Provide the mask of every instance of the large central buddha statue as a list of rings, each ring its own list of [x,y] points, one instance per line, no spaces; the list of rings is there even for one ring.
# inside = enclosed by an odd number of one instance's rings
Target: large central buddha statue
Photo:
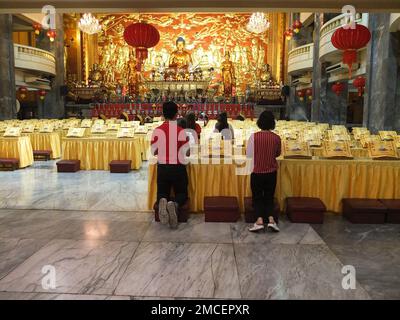
[[[181,37],[179,37],[176,41],[176,50],[171,53],[169,61],[169,67],[173,68],[182,69],[188,70],[190,64],[191,65],[192,64],[192,60],[191,55],[188,51],[185,50],[185,40]]]

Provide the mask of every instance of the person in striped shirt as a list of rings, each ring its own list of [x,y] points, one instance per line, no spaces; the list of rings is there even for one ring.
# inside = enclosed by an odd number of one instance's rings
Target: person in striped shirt
[[[280,156],[281,152],[281,141],[280,137],[271,131],[275,128],[275,120],[271,111],[263,111],[259,117],[257,124],[261,131],[252,134],[249,139],[247,150],[247,157],[252,159],[253,165],[251,176],[251,185],[253,205],[257,217],[257,221],[248,230],[252,232],[265,231],[265,224],[268,220],[267,228],[275,232],[280,232],[273,215],[274,201],[274,197],[277,179],[278,164],[276,158]]]

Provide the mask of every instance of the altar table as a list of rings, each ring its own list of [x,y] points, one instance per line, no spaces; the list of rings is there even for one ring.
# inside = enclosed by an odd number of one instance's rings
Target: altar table
[[[22,168],[32,165],[34,163],[33,152],[31,141],[26,135],[21,137],[0,137],[0,158],[15,158],[19,159],[19,167]]]
[[[30,138],[33,150],[50,150],[51,152],[51,157],[52,159],[56,159],[61,157],[61,142],[60,137],[58,133],[54,132],[55,133],[25,133],[21,134],[24,136],[28,136]]]
[[[400,161],[382,161],[365,159],[351,160],[333,160],[317,159],[309,160],[287,159],[279,159],[278,180],[276,194],[282,209],[286,197],[294,196],[317,197],[323,201],[329,211],[341,212],[341,199],[349,197],[360,198],[395,198],[400,199]],[[187,168],[189,180],[188,190],[190,201],[190,210],[194,212],[203,211],[203,201],[205,196],[237,196],[241,210],[244,211],[244,197],[251,196],[250,181],[250,175],[235,175],[236,164],[188,164]],[[148,182],[148,209],[151,210],[156,199],[157,185],[157,169],[155,164],[150,164]]]
[[[92,138],[64,138],[62,141],[62,158],[66,160],[81,160],[81,170],[109,170],[109,163],[113,160],[131,160],[132,162],[131,169],[140,169],[142,162],[142,158],[141,147],[139,138]]]

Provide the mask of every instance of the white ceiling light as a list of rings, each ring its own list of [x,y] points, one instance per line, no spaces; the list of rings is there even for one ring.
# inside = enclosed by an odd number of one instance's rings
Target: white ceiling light
[[[259,34],[264,32],[269,28],[270,24],[268,20],[262,12],[257,12],[252,14],[247,25],[247,31]]]
[[[97,19],[90,13],[85,13],[80,20],[79,24],[78,25],[81,31],[85,33],[92,34],[99,33],[102,29],[98,19]]]

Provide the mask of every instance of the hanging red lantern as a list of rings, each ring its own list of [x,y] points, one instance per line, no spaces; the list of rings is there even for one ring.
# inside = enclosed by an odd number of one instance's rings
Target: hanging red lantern
[[[371,34],[368,28],[364,26],[359,24],[355,24],[355,29],[349,28],[346,29],[342,27],[336,30],[332,36],[331,40],[334,47],[340,50],[343,50],[343,63],[347,64],[349,68],[349,78],[351,78],[351,72],[352,64],[357,61],[357,50],[361,49],[367,45],[371,38]]]
[[[306,93],[305,93],[308,99],[311,100],[312,100],[312,88],[308,88],[307,90],[306,88]]]
[[[153,26],[149,24],[142,22],[131,24],[125,28],[124,33],[124,38],[127,44],[136,48],[136,57],[138,61],[139,70],[141,70],[141,66],[148,56],[148,49],[157,45],[160,39],[160,35],[157,29]]]
[[[49,30],[47,31],[47,35],[49,38],[50,42],[54,42],[55,40],[56,35],[56,31],[54,30]]]
[[[303,102],[305,94],[305,90],[298,90],[297,92],[297,96],[301,102],[302,100]]]
[[[39,35],[42,28],[41,24],[37,23],[36,22],[33,26],[34,32],[36,35]]]
[[[44,100],[47,93],[45,90],[39,90],[38,93],[40,100],[44,101],[42,100]]]
[[[337,82],[336,83],[332,85],[332,90],[338,97],[343,92],[345,88],[343,83]]]
[[[292,27],[293,27],[294,34],[295,33],[299,33],[301,28],[302,28],[303,25],[302,24],[300,20],[295,20]]]
[[[293,30],[291,29],[286,30],[284,33],[284,37],[285,35],[286,40],[291,40],[293,36]]]
[[[353,80],[353,86],[357,88],[358,90],[358,95],[361,97],[363,95],[366,82],[366,79],[364,77],[360,76]]]
[[[19,95],[21,99],[25,99],[26,96],[28,91],[27,87],[23,86],[20,86],[18,92],[19,90]]]

